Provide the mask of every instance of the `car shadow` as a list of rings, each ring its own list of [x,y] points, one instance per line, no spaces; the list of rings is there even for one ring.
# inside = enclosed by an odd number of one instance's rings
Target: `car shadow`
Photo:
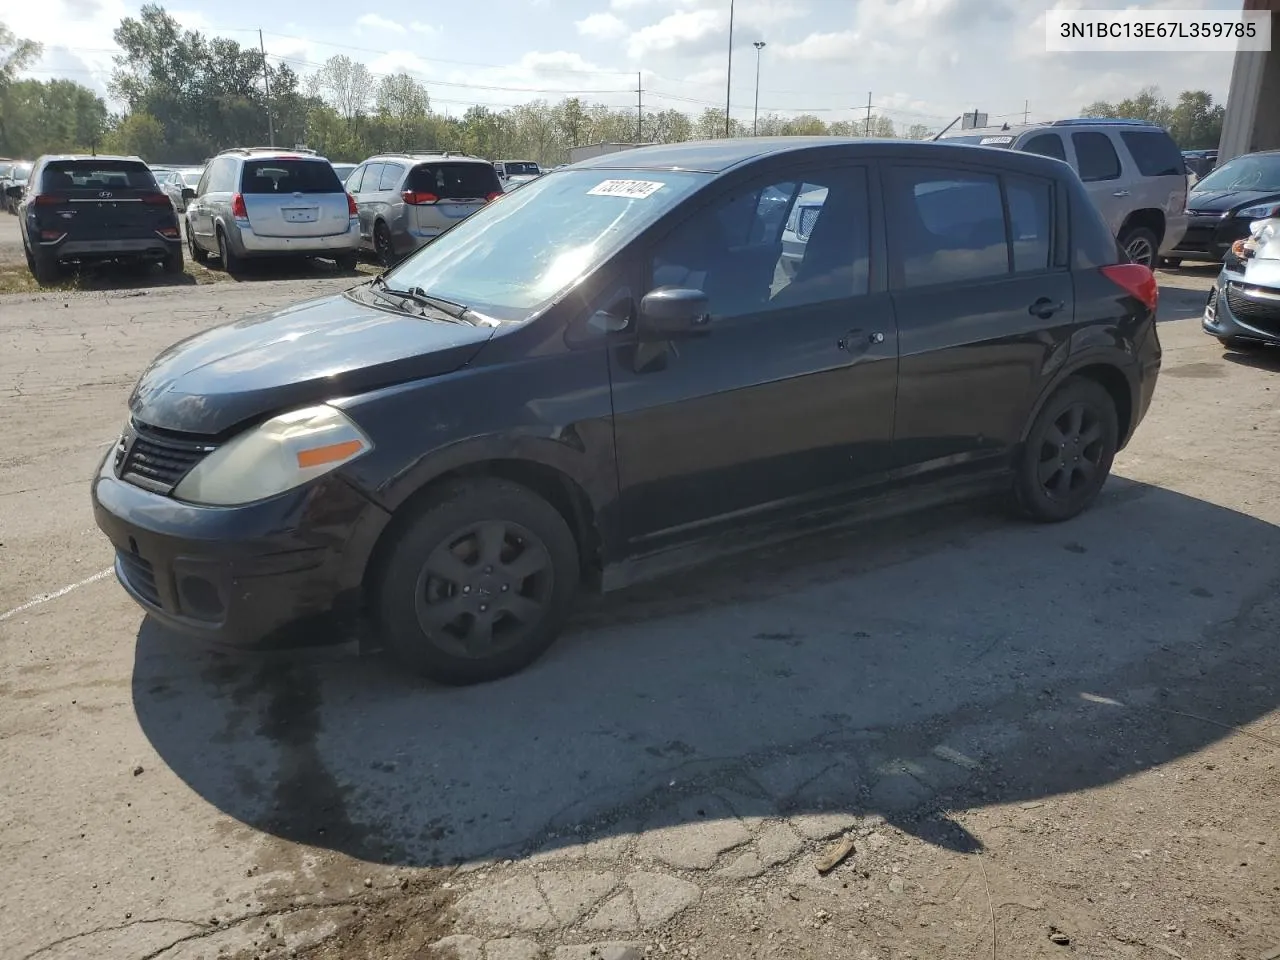
[[[1224,359],[1236,364],[1263,370],[1280,373],[1280,347],[1270,346],[1261,346],[1256,349],[1244,350],[1229,347],[1224,353]]]
[[[105,291],[185,286],[196,285],[197,279],[187,272],[172,274],[166,273],[159,264],[121,264],[110,262],[102,262],[64,267],[55,283],[41,289],[49,290],[64,288],[80,291]]]
[[[227,274],[215,257],[208,262],[207,269],[212,273],[218,274],[223,281],[248,282],[303,280],[331,277],[345,277],[357,280],[372,276],[375,271],[364,263],[359,263],[355,269],[347,270],[341,269],[331,260],[301,258],[248,260],[241,265],[235,274]]]
[[[1163,323],[1202,317],[1211,286],[1209,283],[1201,290],[1193,290],[1165,283],[1159,286],[1160,295],[1157,310],[1157,321]]]
[[[661,836],[661,828],[719,819],[788,816],[838,824],[873,814],[933,843],[966,852],[981,846],[948,811],[1046,798],[1110,784],[1204,748],[1278,706],[1280,661],[1273,652],[1280,579],[1280,527],[1162,488],[1113,477],[1096,507],[1068,525],[1041,527],[1015,522],[986,507],[959,508],[820,535],[587,604],[548,656],[520,675],[486,685],[453,690],[415,681],[380,656],[355,657],[342,651],[254,657],[208,654],[146,620],[138,633],[132,691],[138,722],[159,755],[193,791],[228,816],[283,839],[331,849],[369,861],[421,866],[526,856],[578,843]]]

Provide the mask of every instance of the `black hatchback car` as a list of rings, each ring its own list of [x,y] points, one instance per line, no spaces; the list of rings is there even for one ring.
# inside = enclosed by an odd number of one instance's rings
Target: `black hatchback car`
[[[56,280],[60,263],[110,260],[161,263],[168,274],[183,272],[182,240],[171,200],[158,186],[151,170],[138,157],[88,156],[41,156],[34,165],[18,211],[25,255],[32,274],[41,285]]]
[[[212,642],[253,647],[319,640],[343,614],[371,614],[386,644],[405,662],[433,679],[459,684],[495,678],[529,664],[553,642],[581,585],[605,590],[849,516],[1002,490],[1033,520],[1064,521],[1091,504],[1150,403],[1160,363],[1153,273],[1126,261],[1073,171],[1055,159],[978,147],[818,138],[757,139],[639,148],[550,173],[481,210],[379,278],[338,294],[212,329],[169,349],[144,373],[131,396],[128,425],[92,484],[97,522],[116,548],[116,571],[125,588],[155,619]],[[818,204],[790,270],[783,270],[781,197]]]

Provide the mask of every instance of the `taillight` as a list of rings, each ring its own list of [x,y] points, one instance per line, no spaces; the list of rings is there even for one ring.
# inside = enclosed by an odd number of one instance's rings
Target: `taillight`
[[[37,206],[58,206],[67,203],[67,198],[61,196],[49,194],[40,194],[33,198],[32,203]]]
[[[352,217],[358,217],[358,207],[356,199],[352,194],[347,193],[349,216]]]
[[[497,199],[503,195],[502,191],[496,191],[489,193],[486,197],[486,202],[491,202]]]
[[[1154,273],[1144,265],[1132,263],[1104,266],[1100,271],[1110,280],[1149,309],[1155,310],[1158,302],[1158,287]]]
[[[158,205],[171,206],[172,203],[169,197],[163,193],[145,194],[141,199],[144,204],[153,205]]]
[[[243,197],[240,193],[233,194],[231,208],[233,217],[237,219],[248,219],[246,205]]]
[[[407,190],[402,193],[402,198],[405,203],[411,205],[427,205],[436,203],[440,200],[437,195],[427,192],[423,192]]]

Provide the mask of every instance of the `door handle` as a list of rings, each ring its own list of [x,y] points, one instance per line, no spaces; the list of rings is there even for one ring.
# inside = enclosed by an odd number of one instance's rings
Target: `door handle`
[[[1065,303],[1061,301],[1056,302],[1045,297],[1041,297],[1032,303],[1028,309],[1030,314],[1041,319],[1049,319],[1056,313],[1064,309]]]
[[[860,354],[873,345],[883,344],[885,337],[882,332],[873,332],[869,334],[862,330],[853,330],[837,341],[837,346],[841,349],[851,353]]]
[[[1130,196],[1130,191],[1126,190],[1120,190],[1113,192],[1112,196],[1117,198],[1121,198]]]

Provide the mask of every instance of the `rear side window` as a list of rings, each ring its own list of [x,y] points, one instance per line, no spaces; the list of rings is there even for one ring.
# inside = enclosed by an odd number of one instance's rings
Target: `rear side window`
[[[994,175],[929,168],[898,167],[889,171],[890,264],[901,284],[908,288],[1005,276],[1010,272],[1009,251],[999,180]]]
[[[395,164],[388,164],[383,167],[381,176],[379,180],[378,187],[379,191],[385,191],[392,190],[397,186],[404,171],[402,166]]]
[[[1055,133],[1037,134],[1024,143],[1020,149],[1025,152],[1050,157],[1065,162],[1066,158],[1065,147],[1060,136]]]
[[[346,190],[351,193],[355,193],[360,192],[363,179],[366,171],[365,167],[361,166],[356,168],[349,176],[345,184]]]
[[[214,161],[209,170],[207,188],[207,192],[216,193],[232,192],[234,188],[235,160],[231,158],[222,158]]]
[[[104,190],[121,189],[158,191],[154,176],[146,165],[135,161],[94,160],[58,160],[49,162],[45,167],[41,179],[41,189],[46,192],[65,190]]]
[[[440,162],[422,164],[412,169],[405,188],[415,192],[431,193],[443,199],[477,199],[502,190],[495,170],[489,164]]]
[[[1050,257],[1053,219],[1052,212],[1053,193],[1051,184],[1044,181],[1016,176],[1008,176],[1005,183],[1012,239],[1014,270],[1020,273],[1047,269],[1050,265]]]
[[[1185,162],[1174,141],[1164,132],[1151,131],[1149,132],[1122,132],[1121,138],[1142,175],[1151,177],[1166,176],[1180,176],[1184,174]]]
[[[1103,181],[1119,178],[1121,170],[1120,160],[1108,135],[1097,132],[1079,132],[1071,135],[1077,157],[1079,177],[1086,182]]]
[[[246,194],[297,193],[311,194],[320,193],[342,193],[343,189],[336,173],[327,161],[290,158],[250,159],[244,163],[241,179],[241,192]]]

